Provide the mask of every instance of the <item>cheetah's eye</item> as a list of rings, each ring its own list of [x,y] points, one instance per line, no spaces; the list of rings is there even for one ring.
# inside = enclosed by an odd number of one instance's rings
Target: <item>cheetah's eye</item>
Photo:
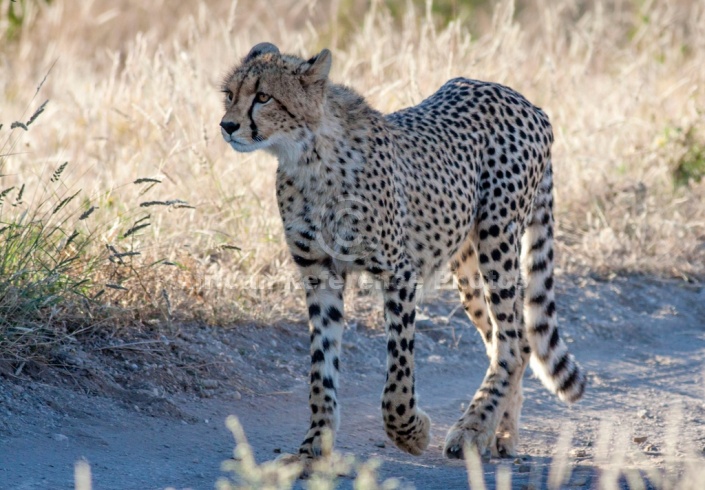
[[[226,99],[228,103],[232,103],[234,98],[234,96],[233,92],[229,90],[225,90],[224,92],[226,95]]]
[[[256,102],[263,104],[267,102],[271,99],[271,96],[262,92],[258,92],[255,97]]]

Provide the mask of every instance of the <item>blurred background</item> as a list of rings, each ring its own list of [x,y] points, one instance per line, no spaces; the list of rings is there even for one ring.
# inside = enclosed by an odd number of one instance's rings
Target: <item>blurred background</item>
[[[83,317],[100,306],[127,311],[129,319],[195,319],[217,324],[301,317],[300,294],[281,295],[295,272],[284,243],[274,196],[275,159],[265,154],[236,154],[222,141],[218,126],[222,113],[220,80],[256,42],[271,41],[287,52],[309,57],[325,46],[333,51],[332,81],[355,87],[375,108],[390,112],[419,102],[453,76],[492,80],[512,87],[549,113],[555,132],[554,160],[559,274],[592,274],[603,278],[630,272],[693,281],[705,278],[705,27],[705,4],[696,0],[521,0],[513,1],[413,0],[213,0],[209,1],[65,0],[0,0],[0,242],[2,291],[0,303],[6,322],[20,317],[29,323],[45,316],[45,306]]]

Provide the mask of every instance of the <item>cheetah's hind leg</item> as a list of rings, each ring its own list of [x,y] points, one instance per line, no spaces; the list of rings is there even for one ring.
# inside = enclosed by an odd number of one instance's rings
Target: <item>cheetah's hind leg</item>
[[[487,345],[490,356],[489,367],[484,380],[464,414],[449,431],[445,441],[444,454],[450,458],[462,458],[464,445],[475,445],[482,454],[497,445],[497,431],[502,427],[505,411],[509,409],[508,418],[515,422],[520,408],[516,391],[521,389],[520,381],[525,368],[519,346],[519,336],[523,336],[518,310],[521,306],[521,289],[518,259],[519,252],[516,230],[486,223],[478,229],[482,238],[476,245],[477,261],[484,285],[489,322],[492,327],[491,341]],[[495,448],[493,452],[515,452],[517,423],[509,423],[505,427],[509,432],[509,437],[504,437],[505,430],[501,431],[501,448]],[[470,261],[466,261],[466,272],[475,268]]]
[[[468,316],[477,329],[485,345],[488,357],[492,356],[493,331],[497,331],[492,322],[492,317],[485,298],[486,292],[480,271],[476,248],[472,241],[468,240],[451,262],[451,271],[454,275],[459,291],[462,304]],[[495,435],[495,439],[490,444],[490,450],[493,457],[515,457],[518,440],[518,428],[523,399],[521,382],[521,378],[508,397],[507,404]],[[522,352],[524,352],[523,346],[528,344],[523,331],[523,324],[520,320],[517,324],[517,334]],[[528,349],[523,363],[524,369],[528,361]],[[520,307],[517,315],[522,315]]]

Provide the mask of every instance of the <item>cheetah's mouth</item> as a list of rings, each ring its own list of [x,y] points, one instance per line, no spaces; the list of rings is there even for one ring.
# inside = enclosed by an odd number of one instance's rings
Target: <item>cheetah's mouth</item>
[[[229,142],[230,146],[237,152],[251,152],[268,147],[270,143],[266,140],[259,141],[255,141],[248,143],[244,143],[234,139]]]
[[[265,148],[269,146],[269,141],[263,138],[259,137],[258,139],[248,142],[241,141],[240,139],[227,134],[225,131],[221,130],[221,133],[226,142],[230,144],[233,149],[238,152],[250,152]]]

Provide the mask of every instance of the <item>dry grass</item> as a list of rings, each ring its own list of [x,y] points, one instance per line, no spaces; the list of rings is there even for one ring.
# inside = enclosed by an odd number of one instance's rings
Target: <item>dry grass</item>
[[[421,101],[450,77],[462,76],[495,81],[514,87],[547,111],[554,123],[558,260],[563,272],[644,273],[698,280],[705,276],[705,104],[705,6],[697,0],[597,1],[531,0],[501,3],[493,13],[482,0],[461,11],[461,20],[433,17],[421,1],[363,0],[118,1],[44,2],[27,0],[23,25],[14,28],[5,16],[11,0],[0,0],[0,194],[12,187],[3,197],[0,228],[33,215],[42,226],[59,226],[60,232],[41,249],[54,259],[82,253],[80,263],[61,269],[61,287],[78,284],[66,303],[31,303],[32,316],[22,316],[24,333],[8,340],[8,329],[0,323],[0,353],[18,356],[58,337],[74,334],[101,321],[158,321],[168,325],[181,316],[226,324],[242,320],[272,321],[301,316],[300,295],[293,294],[295,272],[283,242],[273,189],[275,161],[262,154],[237,155],[221,140],[218,125],[222,110],[218,87],[222,75],[256,42],[271,40],[284,50],[307,55],[327,46],[334,52],[332,79],[355,87],[377,108],[388,112]],[[661,481],[663,488],[695,488],[703,467],[674,470],[675,480]],[[28,122],[44,100],[49,100],[44,112],[26,129],[11,126],[12,121]],[[440,2],[444,15],[452,15],[459,2]],[[20,305],[3,291],[0,307]],[[82,238],[66,246],[75,224]],[[69,162],[56,181],[51,178],[63,162]],[[80,190],[56,215],[51,211]],[[0,250],[10,242],[0,234]],[[694,480],[678,483],[681,473]],[[78,219],[94,207],[89,220]],[[110,310],[96,313],[94,304]]]
[[[27,189],[45,189],[47,177],[62,162],[69,161],[58,196],[67,196],[79,189],[96,207],[92,235],[95,251],[113,245],[118,253],[137,252],[125,274],[99,267],[92,278],[98,289],[116,281],[127,290],[109,290],[107,297],[116,306],[137,308],[132,316],[190,316],[217,323],[288,318],[303,311],[285,290],[292,289],[294,270],[283,242],[273,187],[275,160],[263,154],[235,155],[221,139],[217,125],[222,114],[218,85],[221,77],[256,41],[271,40],[287,51],[308,54],[327,46],[335,53],[332,79],[355,87],[376,107],[388,112],[419,101],[451,77],[460,75],[501,82],[517,89],[548,112],[556,129],[555,162],[560,267],[565,271],[609,273],[635,272],[700,279],[705,273],[705,181],[696,181],[705,171],[705,30],[705,7],[697,1],[598,2],[590,3],[543,0],[501,3],[494,13],[480,7],[462,11],[464,20],[434,18],[423,9],[423,2],[409,2],[355,1],[272,1],[151,2],[94,0],[87,2],[26,2],[25,22],[0,49],[0,94],[2,102],[0,141],[13,140],[13,151],[2,150],[2,189],[25,184]],[[26,119],[47,98],[50,104],[26,135],[20,127],[9,131],[11,121]],[[143,208],[141,202],[178,200],[189,203],[195,209],[172,207]],[[124,238],[124,232],[149,213],[151,225]],[[26,207],[4,208],[3,217],[28,209],[34,201],[25,197]],[[5,39],[10,26],[0,14],[0,38]],[[48,79],[35,99],[31,99],[36,87],[52,66]],[[161,184],[132,184],[137,178],[156,178]],[[177,267],[146,267],[161,258]],[[347,19],[350,11],[360,15],[358,24]],[[9,0],[0,0],[0,12],[6,12]]]

